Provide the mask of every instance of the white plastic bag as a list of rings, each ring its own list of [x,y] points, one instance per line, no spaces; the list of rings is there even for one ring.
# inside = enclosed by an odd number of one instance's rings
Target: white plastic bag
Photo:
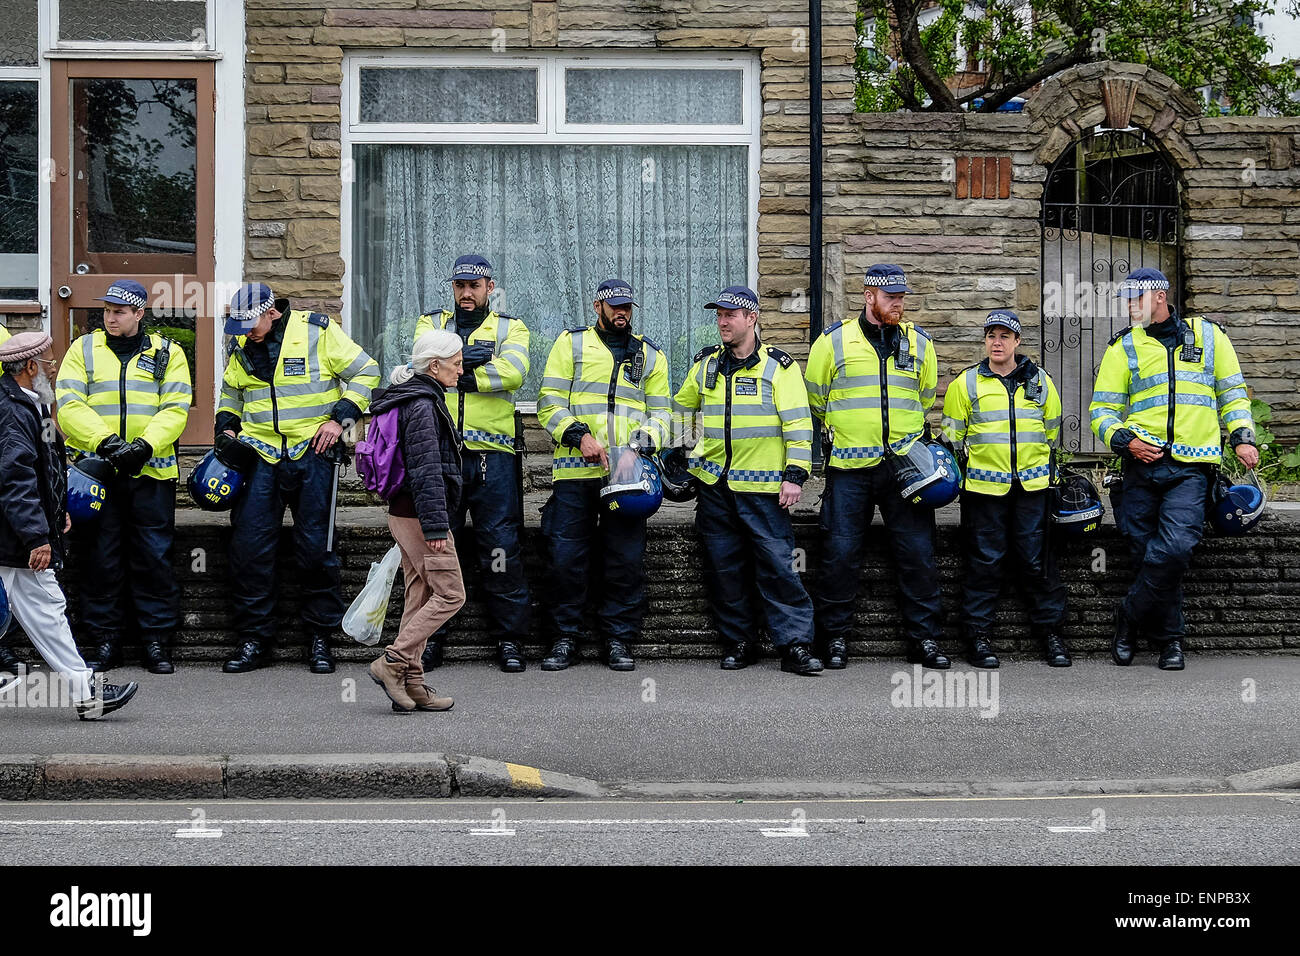
[[[385,555],[381,561],[371,564],[366,583],[345,614],[342,621],[342,630],[362,645],[373,646],[380,641],[394,581],[401,564],[402,555],[399,546],[394,545]]]

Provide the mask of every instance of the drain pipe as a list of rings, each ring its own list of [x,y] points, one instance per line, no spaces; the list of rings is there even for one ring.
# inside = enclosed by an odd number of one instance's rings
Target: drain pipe
[[[809,266],[810,293],[809,298],[809,346],[822,334],[823,320],[823,242],[822,238],[823,192],[823,145],[821,0],[809,0],[809,36],[808,40],[810,109],[809,114],[810,155]],[[822,457],[821,426],[814,417],[813,460],[820,465]]]

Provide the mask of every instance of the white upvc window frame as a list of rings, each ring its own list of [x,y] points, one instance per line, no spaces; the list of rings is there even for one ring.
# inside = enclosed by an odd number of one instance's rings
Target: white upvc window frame
[[[152,58],[167,58],[189,56],[204,59],[214,58],[217,49],[216,38],[218,16],[217,3],[239,3],[242,7],[242,0],[205,0],[205,18],[204,35],[188,41],[69,41],[60,39],[60,0],[46,0],[49,11],[49,43],[46,56],[64,56],[91,57],[102,55],[120,59],[143,55]]]
[[[347,109],[340,114],[345,118],[345,129],[352,132],[354,143],[413,143],[462,141],[468,134],[478,141],[503,141],[482,137],[480,133],[486,131],[510,138],[504,141],[516,142],[516,137],[539,136],[546,133],[548,85],[543,57],[433,55],[350,55],[345,65]],[[536,72],[536,123],[404,123],[362,122],[360,115],[360,86],[362,69],[456,68],[468,69],[497,69],[532,70]]]
[[[36,248],[30,253],[15,253],[14,256],[35,255],[37,272],[33,286],[37,291],[36,297],[28,299],[0,299],[0,312],[4,312],[4,306],[29,308],[38,304],[43,305],[42,289],[47,283],[44,277],[48,274],[47,253],[43,247],[47,242],[45,225],[48,221],[49,207],[47,181],[50,169],[48,154],[47,79],[40,52],[43,46],[43,24],[40,10],[38,6],[36,49],[32,51],[37,63],[29,66],[0,66],[0,81],[33,83],[37,91],[37,129],[38,163],[37,167],[38,227]]]
[[[745,145],[756,142],[761,114],[757,58],[749,54],[698,52],[616,56],[606,54],[518,55],[470,53],[396,54],[377,52],[349,54],[345,59],[345,131],[352,143],[464,142],[467,138],[486,143],[641,143],[650,144],[687,142],[698,145]],[[566,122],[565,71],[571,68],[742,71],[742,122],[733,125],[645,124],[577,124]],[[363,122],[360,115],[360,74],[362,69],[417,68],[532,69],[537,71],[537,122],[521,124],[487,123],[399,123]]]
[[[342,323],[351,334],[353,183],[352,147],[367,144],[532,144],[723,145],[744,146],[748,148],[749,188],[748,286],[755,287],[757,280],[762,108],[759,57],[751,51],[677,51],[646,54],[627,52],[493,54],[480,51],[413,54],[372,50],[346,53],[343,66],[341,150],[344,187],[341,204],[341,253],[349,271],[344,280]],[[538,121],[533,124],[493,124],[479,123],[431,124],[363,123],[360,119],[360,72],[362,68],[451,66],[467,68],[534,67],[538,70]],[[565,121],[564,70],[571,67],[678,69],[742,69],[742,123],[734,125],[632,124],[607,125],[571,124]],[[518,403],[522,411],[533,411],[532,403]]]

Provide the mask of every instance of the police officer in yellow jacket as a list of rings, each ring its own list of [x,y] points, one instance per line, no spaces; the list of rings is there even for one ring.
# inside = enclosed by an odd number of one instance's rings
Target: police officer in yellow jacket
[[[937,385],[937,360],[928,333],[903,319],[905,294],[910,291],[901,267],[879,263],[868,268],[864,280],[864,310],[857,319],[831,325],[811,346],[806,377],[811,410],[829,429],[834,438],[826,466],[826,485],[821,511],[822,552],[816,595],[818,629],[828,667],[844,668],[860,580],[864,541],[876,506],[880,507],[897,567],[902,615],[910,662],[937,668],[950,666],[938,643],[941,628],[938,577],[934,557],[934,511],[901,498],[890,459],[906,453],[923,434],[925,412],[934,404]]]
[[[580,326],[561,332],[550,352],[538,400],[538,420],[555,439],[552,494],[542,513],[542,529],[549,551],[549,589],[554,642],[541,667],[545,670],[562,670],[576,659],[588,589],[588,564],[593,540],[599,535],[601,562],[594,583],[607,664],[612,670],[631,671],[636,665],[628,645],[639,640],[645,609],[645,519],[601,508],[601,491],[623,454],[651,454],[666,446],[670,427],[670,385],[667,356],[650,338],[632,332],[633,288],[625,280],[611,279],[599,284],[593,305],[598,319],[594,326]]]
[[[756,585],[769,638],[782,654],[781,670],[810,675],[822,670],[822,662],[811,654],[813,605],[796,569],[793,532],[788,510],[801,499],[802,487],[811,470],[812,423],[798,365],[788,353],[758,341],[758,296],[746,286],[731,286],[704,307],[716,310],[721,345],[702,348],[673,400],[675,441],[694,432],[696,412],[702,413],[699,439],[690,457],[690,473],[700,482],[695,522],[706,554],[706,578],[714,620],[724,643],[723,669],[741,669],[755,660],[760,626],[750,588]]]
[[[1169,280],[1157,269],[1137,269],[1118,285],[1117,295],[1126,300],[1131,325],[1111,339],[1097,374],[1090,410],[1092,431],[1122,458],[1122,491],[1117,502],[1112,492],[1117,525],[1132,547],[1138,568],[1134,582],[1117,610],[1111,656],[1119,666],[1131,664],[1139,628],[1161,645],[1159,668],[1178,671],[1184,667],[1183,641],[1182,578],[1202,533],[1210,476],[1222,457],[1220,419],[1229,431],[1229,441],[1243,465],[1252,470],[1259,461],[1248,395],[1236,354],[1225,331],[1201,317],[1180,317],[1168,301]]]
[[[464,371],[455,389],[449,389],[445,400],[463,440],[463,492],[456,513],[450,516],[452,534],[459,539],[468,513],[472,517],[480,585],[485,592],[488,623],[497,640],[499,665],[504,672],[520,672],[526,668],[521,642],[529,630],[529,594],[522,562],[522,500],[514,438],[515,399],[529,369],[530,331],[521,319],[492,310],[488,300],[495,287],[491,263],[479,254],[458,257],[451,276],[455,307],[420,316],[414,337],[434,328],[448,328],[460,335],[465,344],[463,352]],[[447,626],[429,640],[422,659],[426,669],[440,665]]]
[[[218,448],[235,441],[257,454],[245,456],[253,465],[233,509],[230,560],[233,620],[240,644],[239,653],[223,667],[228,674],[250,671],[267,664],[274,631],[276,553],[286,504],[293,515],[296,557],[302,570],[300,616],[309,641],[309,667],[316,674],[335,670],[328,637],[340,624],[344,610],[338,557],[328,543],[334,503],[332,492],[335,465],[342,451],[338,441],[345,427],[360,419],[379,380],[379,366],[326,315],[291,308],[288,299],[276,299],[268,285],[248,283],[234,295],[224,331],[234,338],[225,372],[215,426]]]
[[[961,504],[965,559],[963,625],[969,662],[975,667],[996,668],[999,663],[991,644],[998,598],[1007,579],[1019,582],[1030,610],[1031,628],[1051,666],[1069,666],[1071,662],[1060,628],[1064,625],[1066,593],[1057,571],[1049,537],[1052,462],[1061,424],[1061,400],[1051,377],[1031,360],[1016,353],[1021,337],[1021,323],[1013,311],[1001,309],[990,312],[984,323],[985,360],[960,372],[948,386],[943,405],[943,432],[948,441],[967,452]],[[1008,553],[1014,555],[1016,567],[1013,576],[1007,566]]]
[[[171,561],[175,522],[175,502],[178,467],[176,445],[188,421],[192,390],[188,361],[180,344],[141,328],[148,294],[136,280],[117,279],[102,297],[104,328],[74,339],[65,355],[57,376],[58,419],[70,452],[77,457],[105,457],[117,472],[97,521],[73,530],[83,551],[82,616],[87,635],[98,648],[89,665],[101,671],[121,664],[121,634],[134,623],[143,644],[146,668],[155,675],[173,673],[169,648],[179,623],[179,592]],[[134,615],[125,613],[125,594],[129,593]]]

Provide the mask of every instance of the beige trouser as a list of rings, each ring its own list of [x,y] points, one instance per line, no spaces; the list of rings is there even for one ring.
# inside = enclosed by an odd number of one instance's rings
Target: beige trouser
[[[422,654],[431,635],[464,606],[466,595],[453,537],[449,532],[445,550],[438,552],[429,550],[418,518],[388,516],[389,528],[402,553],[402,568],[405,584],[405,602],[398,635],[387,651],[407,664],[406,683],[423,683]]]

